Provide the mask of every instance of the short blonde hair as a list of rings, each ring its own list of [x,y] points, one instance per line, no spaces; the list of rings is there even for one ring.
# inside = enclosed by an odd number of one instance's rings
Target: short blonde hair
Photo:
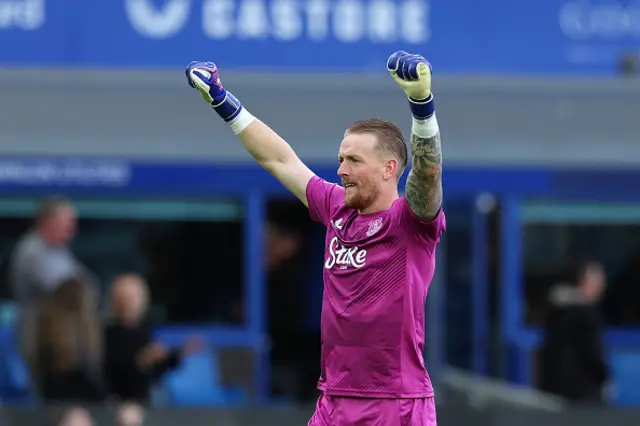
[[[395,124],[391,122],[374,118],[370,118],[364,120],[358,121],[351,124],[347,129],[345,135],[352,134],[362,134],[369,133],[375,135],[377,139],[378,147],[383,150],[395,156],[398,161],[398,168],[397,175],[398,179],[403,173],[408,163],[408,153],[406,143],[401,129]]]
[[[149,295],[149,290],[145,279],[141,275],[134,273],[124,273],[117,276],[112,280],[109,293],[110,295],[108,303],[108,314],[109,318],[114,319],[117,315],[115,303],[115,299],[118,289],[124,286],[134,284],[138,286],[141,290],[144,299],[147,303]]]

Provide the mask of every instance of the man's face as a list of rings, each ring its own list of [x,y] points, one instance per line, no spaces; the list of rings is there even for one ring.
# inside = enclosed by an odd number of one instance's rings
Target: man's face
[[[74,208],[70,205],[64,205],[59,207],[56,211],[50,218],[47,225],[49,232],[49,234],[54,243],[62,245],[68,244],[75,236],[77,225],[77,216]]]
[[[603,266],[595,263],[588,266],[585,270],[580,283],[581,293],[589,300],[599,300],[606,286],[606,276]]]
[[[361,210],[365,209],[373,204],[380,193],[387,172],[385,163],[378,150],[378,144],[376,135],[368,133],[360,134],[347,134],[341,144],[339,152],[340,165],[338,169],[338,174],[342,180],[342,184],[345,189],[345,204],[349,207]]]

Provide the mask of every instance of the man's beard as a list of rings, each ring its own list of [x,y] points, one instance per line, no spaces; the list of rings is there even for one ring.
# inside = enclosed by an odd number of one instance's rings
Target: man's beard
[[[380,191],[376,185],[372,184],[369,184],[364,187],[358,185],[349,189],[345,187],[345,206],[359,210],[365,210],[373,204],[377,198]]]

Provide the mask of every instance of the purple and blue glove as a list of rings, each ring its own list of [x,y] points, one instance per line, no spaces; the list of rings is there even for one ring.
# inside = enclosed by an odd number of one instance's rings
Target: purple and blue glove
[[[404,91],[408,98],[412,114],[416,120],[422,121],[427,120],[434,115],[435,107],[431,90],[431,80],[432,68],[428,61],[422,56],[407,53],[403,51],[399,51],[388,57],[387,68],[394,80]],[[219,116],[226,122],[231,124],[241,113],[248,116],[247,121],[251,118],[237,98],[223,87],[216,64],[212,62],[195,61],[188,64],[185,73],[190,86],[198,90],[205,101],[210,104]],[[246,126],[246,122],[233,131],[238,131]]]
[[[418,120],[426,120],[433,116],[435,108],[431,91],[431,82],[432,68],[429,62],[422,56],[408,53],[403,51],[398,51],[389,57],[387,63],[387,68],[394,80],[404,91],[408,98],[412,114]]]
[[[238,116],[243,109],[243,107],[237,98],[231,93],[226,90],[222,85],[216,64],[212,62],[192,61],[185,70],[185,74],[189,85],[199,91],[204,100],[211,105],[216,112],[224,121],[228,123]]]

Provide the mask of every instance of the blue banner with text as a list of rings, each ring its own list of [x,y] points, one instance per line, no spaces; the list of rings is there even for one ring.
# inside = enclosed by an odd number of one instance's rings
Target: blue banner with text
[[[0,156],[0,196],[30,196],[60,192],[71,195],[96,196],[161,196],[200,197],[205,196],[257,192],[276,195],[287,194],[285,187],[256,164],[219,164],[187,162],[166,162],[134,160],[124,158],[72,157],[40,157]],[[497,194],[516,194],[523,197],[598,199],[630,200],[637,203],[637,189],[640,185],[640,173],[637,169],[608,171],[602,170],[567,170],[521,167],[511,168],[450,166],[444,171],[449,197],[475,195],[487,191]],[[337,164],[326,163],[322,164],[309,164],[310,168],[323,179],[338,183]],[[404,186],[405,173],[399,185]]]
[[[615,72],[622,56],[636,54],[640,48],[640,2],[633,0],[549,0],[538,2],[515,2],[511,0],[132,0],[106,1],[63,0],[0,0],[0,65],[19,66],[124,67],[179,67],[192,60],[214,60],[229,68],[255,70],[319,71],[383,71],[386,57],[396,49],[420,52],[432,60],[438,72],[470,74],[610,74]]]

